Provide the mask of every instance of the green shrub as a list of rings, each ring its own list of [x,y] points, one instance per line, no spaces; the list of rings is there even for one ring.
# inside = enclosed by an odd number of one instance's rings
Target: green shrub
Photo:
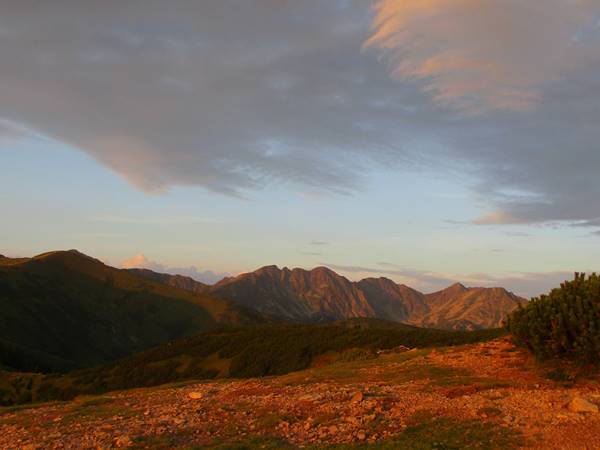
[[[506,327],[511,332],[516,343],[529,349],[540,359],[561,358],[573,360],[584,364],[589,363],[598,364],[600,360],[600,276],[593,274],[586,278],[585,274],[576,273],[574,280],[562,283],[560,287],[552,290],[549,294],[531,300],[526,306],[520,307],[507,318]]]
[[[546,373],[546,378],[550,379],[550,380],[558,382],[569,383],[574,381],[574,377],[569,374],[569,373],[562,368],[559,367],[550,371]]]

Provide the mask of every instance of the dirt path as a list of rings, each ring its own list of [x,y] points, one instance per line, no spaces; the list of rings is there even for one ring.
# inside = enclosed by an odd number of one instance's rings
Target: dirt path
[[[517,350],[505,339],[489,343],[434,351],[414,350],[404,353],[383,355],[376,359],[331,365],[274,378],[213,382],[135,390],[96,397],[81,398],[74,401],[0,413],[0,449],[67,449],[124,447],[151,448],[204,447],[220,442],[227,443],[268,435],[295,446],[388,442],[398,437],[419,439],[424,448],[430,448],[427,439],[459,439],[473,440],[490,439],[490,448],[505,448],[511,445],[542,449],[600,449],[600,413],[571,412],[565,405],[575,397],[600,404],[600,384],[592,380],[568,388],[544,378],[527,355]],[[418,435],[420,421],[429,424],[425,434]]]

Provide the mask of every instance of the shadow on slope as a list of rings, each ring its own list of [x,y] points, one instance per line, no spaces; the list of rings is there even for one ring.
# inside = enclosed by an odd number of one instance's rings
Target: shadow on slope
[[[110,267],[97,260],[75,251],[59,251],[21,259],[0,258],[0,367],[24,371],[46,372],[63,371],[105,363],[148,348],[185,336],[227,325],[240,325],[264,321],[260,314],[240,307],[231,302],[213,298],[207,295],[190,292],[140,277],[127,271]]]

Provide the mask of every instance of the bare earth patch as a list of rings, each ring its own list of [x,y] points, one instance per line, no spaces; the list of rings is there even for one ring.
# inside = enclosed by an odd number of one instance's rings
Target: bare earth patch
[[[600,449],[600,413],[574,411],[566,407],[574,397],[594,405],[600,404],[600,385],[595,378],[569,385],[548,379],[527,354],[517,349],[505,338],[488,343],[434,350],[415,350],[362,361],[337,363],[273,378],[208,382],[128,391],[78,399],[71,402],[0,411],[0,449],[159,448],[320,448],[337,444],[342,448],[353,448],[371,444],[376,448],[471,448]]]

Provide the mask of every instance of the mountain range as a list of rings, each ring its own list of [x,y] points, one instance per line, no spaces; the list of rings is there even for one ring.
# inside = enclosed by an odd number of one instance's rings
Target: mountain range
[[[466,288],[458,283],[434,294],[425,294],[385,278],[367,278],[355,283],[323,266],[310,270],[266,266],[253,272],[225,278],[214,285],[207,285],[183,276],[157,273],[146,269],[117,269],[75,250],[49,252],[30,258],[9,258],[0,256],[0,367],[29,371],[60,371],[106,363],[146,349],[201,332],[234,326],[279,322],[318,323],[356,318],[373,318],[422,327],[456,330],[470,330],[498,327],[506,315],[525,300],[501,288]]]
[[[281,268],[271,265],[234,277],[228,277],[211,286],[200,283],[188,278],[156,273],[148,270],[131,269],[138,275],[165,282],[186,289],[233,301],[247,308],[256,310],[271,316],[284,318],[292,321],[309,322],[340,320],[357,317],[377,318],[431,328],[470,330],[499,327],[506,315],[526,301],[503,288],[466,287],[459,283],[437,292],[425,294],[403,284],[398,284],[387,278],[366,278],[355,283],[325,267],[318,267],[311,270]]]

